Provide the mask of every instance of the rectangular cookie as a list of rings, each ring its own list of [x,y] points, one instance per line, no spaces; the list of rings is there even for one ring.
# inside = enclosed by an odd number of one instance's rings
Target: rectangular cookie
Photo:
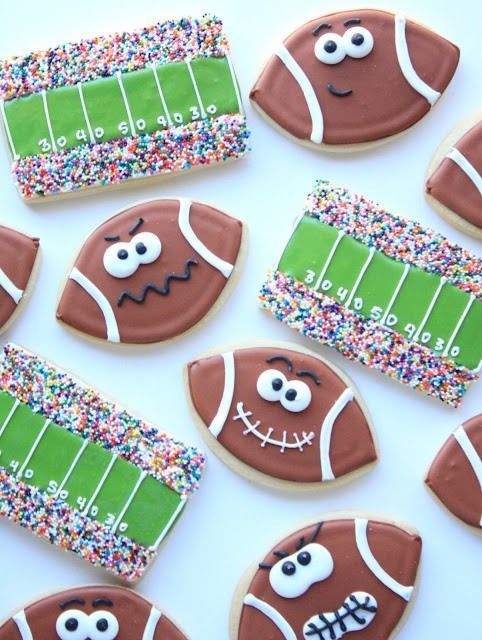
[[[248,132],[239,90],[229,53],[229,45],[220,20],[209,14],[199,19],[185,18],[158,23],[141,29],[69,43],[47,50],[10,58],[0,62],[0,110],[12,160],[12,172],[21,196],[30,199],[97,186],[110,185],[129,179],[169,173],[240,157],[247,151]]]
[[[4,347],[0,373],[0,514],[61,548],[70,551],[128,581],[137,580],[156,555],[160,544],[181,513],[190,494],[196,490],[202,475],[205,458],[199,451],[169,437],[154,426],[132,415],[57,367],[16,345],[9,344]]]
[[[419,223],[392,214],[364,197],[322,181],[318,181],[283,251],[279,261],[262,286],[260,294],[261,305],[285,323],[311,338],[338,350],[347,357],[388,375],[452,406],[458,406],[469,384],[477,379],[482,360],[482,260],[434,231],[422,227]]]

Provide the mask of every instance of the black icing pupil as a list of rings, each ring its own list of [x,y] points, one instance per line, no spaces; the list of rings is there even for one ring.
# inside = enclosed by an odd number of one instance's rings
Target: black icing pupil
[[[77,619],[73,618],[69,618],[65,623],[65,628],[69,631],[76,631],[79,625],[79,623]]]
[[[144,243],[140,242],[139,241],[136,245],[136,252],[140,255],[146,254],[147,248]]]
[[[311,557],[310,553],[305,551],[298,554],[297,559],[300,564],[304,566],[308,565],[311,561]]]
[[[328,40],[324,45],[324,48],[327,53],[332,53],[336,51],[337,47],[336,43],[332,40]]]
[[[352,36],[351,41],[354,45],[359,46],[363,44],[364,40],[364,36],[360,33],[357,33]]]
[[[128,253],[126,249],[120,249],[117,253],[118,258],[122,260],[124,260],[128,258]]]
[[[290,389],[286,392],[285,396],[288,401],[293,401],[296,399],[297,395],[297,391],[294,389]]]
[[[106,619],[102,618],[97,621],[96,626],[97,630],[103,632],[107,630],[108,630],[109,624],[108,626],[108,622]]]
[[[283,381],[279,378],[275,378],[272,382],[272,386],[273,390],[278,391],[282,388],[283,384]]]
[[[285,575],[289,576],[293,575],[296,571],[296,567],[294,563],[290,561],[288,561],[283,563],[282,567],[282,571]]]

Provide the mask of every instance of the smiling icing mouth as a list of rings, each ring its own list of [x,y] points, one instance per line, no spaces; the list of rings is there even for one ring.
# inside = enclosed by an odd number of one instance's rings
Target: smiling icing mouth
[[[283,429],[283,438],[280,440],[270,437],[274,430],[274,427],[269,427],[266,434],[261,433],[258,428],[262,424],[259,420],[253,423],[248,419],[253,415],[251,411],[244,411],[244,402],[240,401],[236,406],[238,413],[232,420],[241,420],[247,428],[243,431],[243,435],[252,434],[261,441],[261,448],[269,444],[279,447],[280,453],[284,453],[285,449],[298,449],[301,453],[306,445],[311,446],[315,436],[314,432],[307,433],[303,431],[300,438],[296,432],[293,433],[294,441],[287,442],[287,431]]]
[[[343,637],[346,633],[363,630],[369,625],[376,616],[378,607],[376,599],[370,594],[362,591],[352,593],[346,597],[341,607],[336,611],[318,614],[310,618],[305,624],[303,628],[303,636],[305,640],[310,640],[318,638],[320,640],[327,638],[338,640]]]
[[[327,90],[333,95],[339,97],[343,97],[352,94],[352,89],[337,89],[332,83],[328,83],[327,86]]]
[[[173,272],[170,273],[166,276],[162,287],[158,287],[157,285],[148,283],[144,287],[140,295],[136,296],[128,291],[122,291],[118,298],[117,306],[121,306],[126,298],[131,300],[136,303],[140,304],[144,302],[148,292],[153,291],[162,296],[167,296],[170,292],[170,281],[187,281],[191,276],[191,265],[198,265],[198,260],[190,258],[186,260],[184,272],[180,274]]]

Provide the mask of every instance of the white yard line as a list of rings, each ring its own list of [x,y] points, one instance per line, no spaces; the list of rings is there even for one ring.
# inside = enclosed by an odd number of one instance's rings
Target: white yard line
[[[348,309],[360,284],[375,254],[375,250],[372,246],[370,249],[369,255],[361,269],[357,278],[350,294],[345,304]]]
[[[338,246],[345,235],[344,231],[340,230],[339,229],[337,237],[334,243],[326,260],[323,268],[315,285],[314,289],[317,291],[322,283],[324,277],[331,262],[336,251]]]
[[[132,135],[136,135],[136,131],[134,122],[132,114],[125,89],[122,78],[122,74],[119,70],[116,74],[117,79],[124,103],[127,114]]]
[[[14,160],[18,160],[19,156],[16,151],[7,118],[4,105],[4,101],[0,99],[0,109],[4,124],[5,131]]]
[[[397,285],[386,309],[380,321],[380,324],[385,324],[387,318],[390,313],[393,306],[398,295],[409,272],[410,268],[410,264],[405,264],[403,273]]]
[[[167,105],[161,86],[158,75],[156,69],[156,65],[152,63],[151,67],[155,80],[162,106],[166,116],[169,126],[173,126],[173,122],[171,116],[167,107]]]

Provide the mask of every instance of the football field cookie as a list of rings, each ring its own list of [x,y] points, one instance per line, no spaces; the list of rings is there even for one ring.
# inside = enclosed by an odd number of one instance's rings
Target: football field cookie
[[[205,166],[240,157],[247,151],[248,132],[239,90],[229,52],[229,45],[220,20],[206,14],[200,19],[185,18],[158,23],[141,29],[69,43],[47,50],[10,58],[0,62],[0,111],[12,159],[12,172],[21,197],[29,199],[119,183],[123,181]]]
[[[284,538],[256,565],[250,569],[238,587],[233,602],[231,621],[231,640],[338,640],[346,635],[355,640],[387,640],[393,637],[400,626],[413,597],[422,544],[418,533],[412,528],[387,519],[370,519],[352,514],[330,514]]]
[[[482,240],[482,112],[479,112],[458,125],[442,143],[436,152],[430,164],[425,187],[427,200],[432,207],[451,224],[465,232]]]
[[[221,303],[220,297],[235,278],[234,270],[242,249],[243,223],[211,206],[183,198],[153,200],[133,206],[115,215],[102,224],[89,236],[76,259],[60,299],[56,317],[70,327],[86,335],[111,342],[136,344],[161,342],[178,336],[198,324],[211,311]]]
[[[467,524],[480,530],[482,526],[482,413],[463,423],[448,439],[436,456],[428,472],[425,482],[442,504],[453,514]]]
[[[28,605],[0,625],[0,640],[77,640],[187,640],[187,638],[169,618],[141,595],[125,588],[109,585],[81,586],[46,596]]]
[[[347,479],[376,462],[377,457],[376,448],[367,411],[352,383],[344,374],[323,359],[294,345],[276,345],[240,348],[196,360],[187,366],[187,384],[190,400],[198,421],[202,436],[218,456],[236,471],[250,479],[274,486],[306,487],[331,485],[340,479]]]
[[[0,224],[0,332],[5,331],[14,320],[23,305],[27,299],[36,277],[36,267],[39,255],[39,239],[30,237],[20,232]]]
[[[202,475],[205,458],[199,451],[176,440],[101,395],[61,369],[15,345],[9,344],[4,347],[0,373],[0,514],[60,548],[70,551],[128,581],[137,580],[156,556],[161,543],[180,515],[189,497],[197,488]]]
[[[346,356],[453,406],[458,406],[468,386],[477,379],[482,361],[482,260],[460,246],[449,242],[445,237],[412,221],[391,213],[364,197],[320,180],[308,197],[303,214],[298,220],[278,262],[261,289],[260,305],[289,326],[312,339],[336,349]]]
[[[253,104],[278,128],[300,141],[325,150],[356,151],[387,140],[411,127],[430,111],[451,80],[459,62],[459,50],[455,45],[428,28],[399,14],[369,9],[355,9],[330,14],[310,21],[296,30],[280,44],[254,85],[250,95]]]

